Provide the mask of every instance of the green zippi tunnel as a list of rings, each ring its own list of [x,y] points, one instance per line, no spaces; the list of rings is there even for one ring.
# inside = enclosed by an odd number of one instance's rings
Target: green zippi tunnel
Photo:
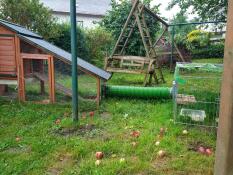
[[[124,97],[135,98],[154,99],[165,99],[172,98],[172,88],[166,87],[142,87],[124,86],[112,86],[106,85],[105,88],[105,96],[108,97]]]

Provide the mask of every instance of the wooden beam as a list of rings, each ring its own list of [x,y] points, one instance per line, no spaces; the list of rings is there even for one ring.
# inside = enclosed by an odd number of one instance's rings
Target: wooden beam
[[[50,55],[44,54],[35,54],[21,53],[21,58],[24,59],[30,59],[30,60],[34,59],[45,60],[49,60],[47,59],[51,56]]]
[[[168,27],[169,26],[168,23],[167,23],[155,13],[150,10],[149,8],[145,7],[144,10],[145,8],[145,12],[146,12],[151,16],[162,23],[164,26]]]
[[[224,69],[222,85],[221,94],[220,114],[219,123],[217,141],[216,159],[215,164],[215,175],[233,175],[233,42],[232,37],[233,39],[233,0],[228,0],[228,10],[227,29],[225,45],[224,62]]]
[[[21,80],[20,77],[21,79],[21,75],[20,68],[21,68],[20,65],[20,58],[21,60],[20,55],[20,42],[19,38],[15,35],[15,57],[16,63],[17,75],[18,91],[18,98],[20,102],[22,95],[21,96],[22,88]]]

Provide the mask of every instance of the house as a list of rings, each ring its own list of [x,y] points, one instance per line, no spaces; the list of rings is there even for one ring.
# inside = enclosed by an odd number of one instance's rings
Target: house
[[[18,97],[20,101],[27,101],[25,89],[26,83],[27,78],[31,78],[31,77],[39,79],[40,85],[41,93],[43,93],[45,86],[48,87],[49,98],[46,102],[55,103],[55,90],[59,91],[67,96],[72,96],[72,91],[58,82],[55,77],[54,64],[55,61],[61,61],[63,65],[71,65],[71,54],[57,47],[46,41],[39,35],[23,27],[13,23],[7,22],[9,21],[0,20],[0,95],[4,93],[9,85],[16,85],[18,90]],[[98,105],[100,100],[101,86],[101,82],[107,81],[111,76],[111,74],[87,62],[80,58],[78,58],[78,66],[80,71],[84,72],[96,80],[96,86],[97,91],[96,101]]]
[[[87,28],[92,28],[96,26],[96,22],[100,21],[103,18],[107,11],[111,9],[111,5],[110,4],[111,0],[78,0],[77,3],[76,7],[77,11],[77,23],[81,26]],[[54,16],[57,17],[58,21],[61,23],[70,21],[70,1],[68,0],[55,0],[57,1],[51,0],[40,0],[40,2],[44,4],[47,7],[51,9]]]

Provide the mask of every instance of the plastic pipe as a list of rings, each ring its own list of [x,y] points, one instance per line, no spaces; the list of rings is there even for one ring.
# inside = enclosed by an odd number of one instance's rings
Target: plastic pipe
[[[135,98],[154,99],[165,99],[172,98],[172,96],[173,88],[165,87],[142,87],[124,86],[111,86],[107,85],[106,87],[105,85],[105,96],[108,97],[122,97]]]

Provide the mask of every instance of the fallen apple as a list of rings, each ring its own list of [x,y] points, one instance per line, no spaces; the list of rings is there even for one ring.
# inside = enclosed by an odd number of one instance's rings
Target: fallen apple
[[[119,161],[120,163],[124,163],[125,162],[125,158],[121,158]]]
[[[182,134],[183,132],[183,135],[187,135],[188,133],[188,131],[187,130],[183,130]]]
[[[210,156],[212,153],[211,149],[207,148],[205,151],[206,155]]]
[[[159,158],[162,158],[166,156],[166,152],[162,150],[160,150],[157,154]]]
[[[90,117],[94,117],[94,111],[92,111],[89,113]]]
[[[138,137],[140,136],[140,132],[138,131],[133,131],[133,133],[132,131],[130,135],[133,137],[139,138]]]
[[[61,123],[61,119],[56,119],[55,124],[58,125]]]
[[[114,158],[118,156],[116,154],[111,154],[113,155],[110,157]]]
[[[205,154],[205,148],[201,146],[198,148],[198,152],[202,154]]]
[[[16,137],[15,141],[16,139],[16,142],[18,142],[22,139],[20,137]]]
[[[166,131],[164,128],[160,128],[159,138],[163,138],[165,134],[165,130]]]
[[[135,147],[137,146],[137,142],[132,142],[132,146]]]
[[[158,141],[154,144],[157,146],[161,145],[160,144],[160,142]]]
[[[101,160],[104,156],[103,152],[96,152],[95,156],[96,154],[96,159],[100,160],[100,158]]]
[[[95,165],[98,166],[100,165],[101,161],[102,160],[96,160]]]

